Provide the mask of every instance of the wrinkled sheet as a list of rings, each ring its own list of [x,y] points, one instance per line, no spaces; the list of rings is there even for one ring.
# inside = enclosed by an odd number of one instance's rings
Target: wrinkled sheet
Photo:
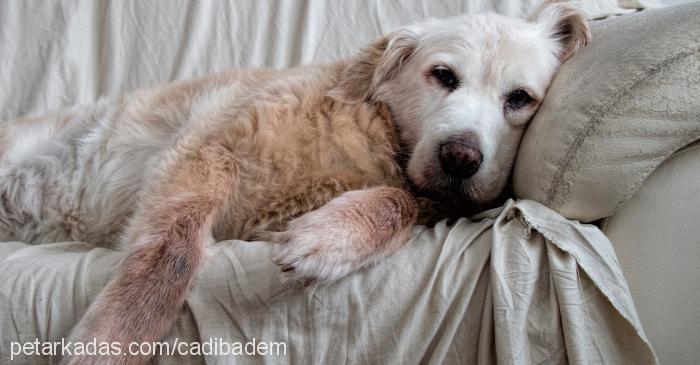
[[[0,2],[0,122],[28,114],[42,114],[76,104],[91,103],[103,96],[121,94],[131,90],[181,79],[186,79],[229,68],[258,66],[285,67],[306,63],[329,61],[349,56],[376,37],[402,25],[430,18],[487,11],[522,17],[543,0],[415,0],[411,1],[385,0],[332,1],[318,0],[229,0],[105,1],[83,0],[10,0]],[[619,0],[586,0],[572,0],[584,6],[590,18],[626,13],[635,8],[657,4],[658,0]]]
[[[195,357],[191,358],[159,357],[160,363],[227,363],[232,360],[239,364],[337,363],[522,364],[653,364],[656,360],[642,329],[611,244],[598,228],[567,220],[551,210],[533,201],[508,202],[502,207],[486,212],[473,221],[462,218],[450,227],[442,222],[433,229],[417,226],[407,247],[377,264],[332,284],[303,287],[300,283],[283,282],[271,259],[281,247],[259,242],[225,241],[208,248],[208,262],[202,271],[170,340],[187,341],[217,339],[228,341],[281,341],[287,344],[287,356]],[[20,243],[2,243],[0,251],[0,364],[8,361],[10,341],[56,341],[65,336],[103,286],[122,254],[76,242],[33,246]],[[50,361],[46,358],[19,358],[25,362],[41,363]]]

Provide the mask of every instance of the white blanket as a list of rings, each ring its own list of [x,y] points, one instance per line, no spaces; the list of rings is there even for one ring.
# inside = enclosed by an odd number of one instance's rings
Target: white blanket
[[[279,270],[270,260],[280,247],[271,244],[224,241],[209,248],[207,265],[201,272],[186,307],[168,341],[244,343],[253,339],[286,343],[286,356],[195,356],[191,358],[160,356],[159,363],[193,362],[251,364],[389,364],[412,363],[445,364],[654,364],[656,359],[642,329],[610,242],[596,227],[568,221],[546,207],[532,201],[508,202],[504,207],[485,212],[475,222],[463,218],[451,227],[442,223],[431,229],[416,226],[413,238],[406,247],[375,266],[359,271],[331,285],[314,285],[304,290],[300,284],[281,283]],[[34,246],[18,243],[1,243],[0,252],[0,363],[9,363],[13,343],[61,341],[107,281],[122,254],[76,242]],[[19,363],[47,363],[56,357],[13,355]]]
[[[117,95],[134,89],[197,76],[224,69],[255,66],[284,67],[307,63],[327,61],[349,56],[376,37],[408,23],[466,13],[493,11],[512,16],[524,16],[543,0],[417,0],[411,1],[385,0],[330,1],[318,0],[296,1],[219,0],[115,1],[69,0],[47,2],[43,0],[0,1],[0,122],[28,114],[44,113],[77,104],[90,103],[105,95]],[[616,0],[574,0],[584,6],[591,18],[623,13],[655,0],[621,0],[619,7]]]

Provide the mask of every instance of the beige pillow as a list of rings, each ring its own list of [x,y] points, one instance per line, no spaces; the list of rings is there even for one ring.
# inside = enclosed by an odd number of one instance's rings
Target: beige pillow
[[[673,7],[643,11],[614,19],[592,22],[593,42],[564,64],[550,88],[543,104],[525,133],[514,169],[514,190],[517,197],[540,201],[569,218],[591,221],[612,215],[632,195],[651,172],[674,152],[700,138],[700,16],[700,2]]]

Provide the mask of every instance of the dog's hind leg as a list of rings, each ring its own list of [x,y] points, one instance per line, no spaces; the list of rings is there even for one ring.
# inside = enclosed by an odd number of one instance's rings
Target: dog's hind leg
[[[121,343],[123,350],[132,342],[139,343],[157,341],[164,337],[177,316],[203,258],[206,243],[211,240],[211,228],[227,201],[237,172],[237,166],[229,149],[213,141],[201,142],[197,145],[178,143],[175,151],[170,151],[165,160],[164,169],[147,178],[151,183],[146,187],[141,204],[126,231],[124,240],[128,245],[126,257],[112,280],[96,299],[71,336],[73,341],[101,341]],[[140,364],[148,361],[148,355],[95,357],[77,356],[64,358],[62,363],[73,364],[103,363],[118,364]]]

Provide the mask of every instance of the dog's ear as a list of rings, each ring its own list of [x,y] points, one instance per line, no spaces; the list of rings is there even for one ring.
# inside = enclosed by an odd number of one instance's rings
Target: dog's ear
[[[542,4],[529,16],[528,20],[544,27],[545,32],[549,33],[553,39],[557,40],[561,46],[558,55],[561,62],[563,62],[589,42],[591,35],[589,27],[583,12],[575,6],[570,3],[551,1],[547,1]]]
[[[388,35],[377,38],[350,60],[348,64],[339,72],[336,85],[328,92],[329,96],[348,103],[355,103],[371,100],[376,89],[379,85],[395,76],[401,67],[414,51],[417,45],[417,38],[415,34],[405,30],[399,30]]]

